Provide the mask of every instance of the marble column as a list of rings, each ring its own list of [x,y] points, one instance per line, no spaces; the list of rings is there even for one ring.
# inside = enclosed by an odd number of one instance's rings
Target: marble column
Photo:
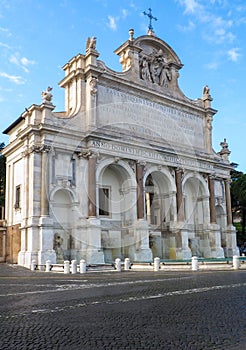
[[[178,222],[182,222],[184,219],[184,209],[183,204],[182,185],[182,169],[178,169],[180,168],[176,169],[175,170],[176,189],[177,208],[177,218]]]
[[[225,187],[226,206],[227,218],[227,226],[232,225],[232,216],[231,203],[230,186],[230,180],[228,179],[224,181]]]
[[[40,147],[41,157],[41,215],[39,219],[39,230],[38,235],[39,235],[38,258],[38,264],[43,265],[48,259],[52,263],[56,263],[56,254],[53,248],[53,239],[54,235],[53,230],[53,219],[49,215],[49,199],[48,195],[49,191],[49,159],[48,154],[52,148],[48,145],[44,145]]]
[[[139,219],[143,219],[144,217],[144,189],[143,180],[144,166],[142,163],[138,162],[137,161],[136,167],[136,171],[137,189],[137,218]]]
[[[91,155],[88,159],[88,216],[91,217],[96,217],[96,157],[95,155]]]
[[[102,264],[104,263],[104,253],[102,249],[101,243],[102,239],[101,234],[100,218],[97,217],[96,204],[96,166],[97,158],[96,154],[89,152],[90,154],[84,156],[88,158],[88,205],[87,234],[84,238],[84,241],[86,249],[86,262],[89,264],[95,263]]]
[[[214,185],[214,180],[212,176],[209,176],[208,179],[208,184],[210,196],[209,198],[210,210],[210,223],[212,224],[216,223],[216,219],[215,202]]]
[[[45,147],[45,145],[41,151],[42,153],[42,159],[41,178],[41,216],[45,216],[49,215],[49,205],[47,193],[47,187],[48,169],[49,171],[48,164],[48,153],[50,149],[49,147]]]

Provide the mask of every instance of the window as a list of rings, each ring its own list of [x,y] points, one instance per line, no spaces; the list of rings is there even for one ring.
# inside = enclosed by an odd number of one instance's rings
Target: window
[[[20,209],[21,190],[20,192],[21,188],[21,187],[19,184],[17,187],[16,185],[15,196],[15,203],[14,208],[16,209]]]
[[[108,187],[101,187],[103,188],[99,188],[99,215],[102,216],[110,216],[110,188]]]

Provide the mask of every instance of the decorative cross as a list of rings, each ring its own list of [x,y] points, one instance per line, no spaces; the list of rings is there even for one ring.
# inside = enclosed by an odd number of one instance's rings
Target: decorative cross
[[[152,22],[153,18],[156,22],[157,20],[157,18],[153,16],[151,11],[153,10],[151,8],[147,9],[149,10],[149,13],[148,13],[144,11],[143,14],[149,17],[150,23],[149,21],[149,25],[148,27],[150,31],[153,31]]]

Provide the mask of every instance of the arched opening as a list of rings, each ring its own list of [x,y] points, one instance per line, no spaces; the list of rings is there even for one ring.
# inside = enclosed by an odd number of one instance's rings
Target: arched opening
[[[157,226],[159,227],[163,224],[167,223],[173,220],[172,197],[170,193],[170,186],[166,177],[162,173],[158,172],[151,172],[148,176],[145,182],[145,208],[146,218],[150,226],[151,225]]]
[[[113,163],[105,167],[100,173],[97,186],[98,187],[97,196],[97,213],[100,219],[102,235],[101,238],[101,245],[104,252],[105,261],[110,262],[117,258],[131,257],[131,250],[133,249],[134,241],[134,231],[131,227],[136,219],[136,186],[135,179],[133,180],[130,175],[124,167],[117,163]]]
[[[193,255],[200,256],[206,256],[209,243],[209,233],[203,228],[210,222],[208,221],[209,215],[208,196],[205,188],[203,183],[202,183],[199,178],[191,177],[186,180],[183,190],[184,198],[184,213],[187,231],[188,231],[189,246]]]
[[[145,209],[146,219],[148,223],[149,227],[150,237],[150,247],[154,256],[157,256],[161,258],[169,258],[170,232],[170,222],[174,220],[173,196],[174,194],[171,190],[170,180],[162,173],[158,171],[152,171],[147,177],[145,183]]]
[[[65,260],[70,260],[77,257],[74,251],[75,245],[75,239],[73,236],[73,228],[74,222],[73,218],[72,201],[72,197],[69,191],[63,189],[59,189],[54,195],[51,204],[51,211],[54,221],[54,226],[53,249],[55,250],[57,258],[57,262],[61,263]]]

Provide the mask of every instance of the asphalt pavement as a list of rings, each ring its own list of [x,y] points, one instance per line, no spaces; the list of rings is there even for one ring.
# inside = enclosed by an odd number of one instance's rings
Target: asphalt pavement
[[[242,350],[246,348],[246,270],[207,270],[193,271],[189,270],[179,271],[129,271],[117,272],[113,270],[97,272],[90,271],[85,274],[73,274],[66,275],[62,273],[33,271],[14,265],[0,264],[0,350],[31,350],[56,349],[62,350],[99,349],[125,349],[204,350],[215,349]]]

